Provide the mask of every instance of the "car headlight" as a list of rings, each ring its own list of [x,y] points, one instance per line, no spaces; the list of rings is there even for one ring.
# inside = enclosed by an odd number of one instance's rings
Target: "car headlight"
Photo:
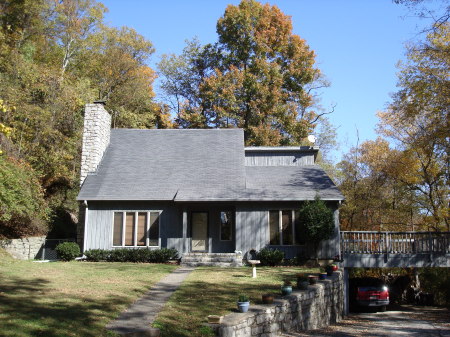
[[[388,287],[386,286],[384,286],[382,287],[383,291],[388,291]]]

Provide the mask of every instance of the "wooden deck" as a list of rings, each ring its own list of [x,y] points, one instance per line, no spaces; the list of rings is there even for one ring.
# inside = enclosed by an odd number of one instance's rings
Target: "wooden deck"
[[[450,267],[450,232],[386,232],[364,231],[353,232],[343,231],[340,235],[340,249],[344,267],[420,267]]]

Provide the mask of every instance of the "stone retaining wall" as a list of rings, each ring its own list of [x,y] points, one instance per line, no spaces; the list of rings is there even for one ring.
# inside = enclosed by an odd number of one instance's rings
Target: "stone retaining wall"
[[[22,260],[27,260],[36,258],[37,255],[44,244],[46,237],[44,236],[37,237],[32,237],[17,239],[10,239],[0,240],[0,247],[4,249],[14,257],[14,258]]]
[[[273,304],[269,305],[257,305],[251,304],[248,313],[234,313],[224,316],[220,325],[210,325],[215,331],[217,336],[224,337],[233,337],[254,336],[267,337],[278,336],[280,332],[308,330],[312,330],[322,328],[334,323],[339,322],[342,318],[344,307],[344,286],[342,273],[338,271],[326,280],[320,281],[315,285],[310,285],[307,290],[294,290],[291,295],[275,299]]]

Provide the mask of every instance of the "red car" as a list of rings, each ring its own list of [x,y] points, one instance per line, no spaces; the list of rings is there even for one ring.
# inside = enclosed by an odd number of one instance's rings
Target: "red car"
[[[358,278],[350,280],[350,304],[359,307],[370,307],[378,309],[381,311],[385,311],[388,304],[389,306],[389,292],[388,287],[384,284],[382,280],[374,278]]]

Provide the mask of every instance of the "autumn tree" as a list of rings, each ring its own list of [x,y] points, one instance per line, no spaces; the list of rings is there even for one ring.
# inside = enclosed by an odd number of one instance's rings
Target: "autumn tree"
[[[160,71],[164,77],[162,87],[168,96],[175,97],[178,126],[184,127],[239,127],[244,129],[245,140],[247,145],[276,145],[299,144],[306,135],[313,130],[320,114],[314,109],[317,102],[313,93],[316,88],[327,85],[318,69],[314,67],[315,55],[303,39],[292,33],[292,23],[290,17],[282,13],[278,7],[260,3],[253,0],[244,0],[237,6],[229,5],[217,23],[218,43],[202,46],[195,42],[188,45],[181,56],[167,56],[160,65]]]
[[[52,39],[61,46],[60,50],[61,56],[61,73],[63,75],[69,65],[77,60],[77,56],[85,52],[85,50],[89,45],[89,39],[92,34],[97,31],[103,20],[103,16],[106,11],[106,7],[102,4],[91,0],[65,0],[63,1],[53,0],[49,2],[50,10],[53,14],[49,21],[51,22],[50,26],[52,30]]]
[[[424,214],[428,215],[428,221],[430,226],[435,229],[442,228],[450,229],[449,209],[450,147],[449,142],[450,118],[450,83],[449,79],[450,67],[450,24],[446,23],[429,33],[425,42],[408,48],[408,62],[402,65],[399,77],[399,84],[400,90],[394,94],[392,102],[387,111],[379,114],[380,119],[379,132],[393,141],[402,152],[397,162],[399,169],[396,175],[397,179],[406,185],[415,192],[416,200]]]
[[[157,74],[145,63],[154,52],[153,44],[133,29],[126,27],[118,29],[104,26],[97,34],[91,37],[91,49],[86,55],[84,71],[86,71],[94,85],[99,99],[107,102],[109,111],[113,118],[113,127],[150,128],[159,123],[159,127],[170,127],[170,121],[165,110],[154,101],[153,83]]]
[[[170,127],[170,119],[165,107],[155,102],[153,89],[154,71],[147,66],[146,62],[154,50],[151,42],[130,28],[110,28],[103,21],[103,15],[107,8],[95,0],[9,0],[0,2],[0,99],[11,108],[0,111],[0,140],[5,140],[5,127],[12,130],[6,143],[1,142],[6,170],[16,165],[27,181],[39,181],[38,192],[30,194],[38,204],[41,191],[51,211],[49,221],[66,225],[75,221],[78,208],[75,197],[78,192],[82,129],[84,104],[100,98],[106,100],[109,108],[114,113],[115,126],[140,128],[157,127]]]
[[[426,28],[421,32],[428,32],[433,31],[439,28],[449,22],[450,16],[450,4],[449,0],[441,0],[437,2],[432,2],[428,0],[393,0],[394,4],[399,4],[407,7],[410,13],[418,17],[432,20],[432,24]],[[434,9],[432,5],[435,5]]]
[[[379,137],[376,141],[367,141],[353,148],[346,154],[338,165],[338,181],[339,187],[345,197],[345,201],[340,210],[341,227],[346,230],[410,230],[417,229],[416,225],[419,221],[416,216],[418,210],[414,203],[413,196],[410,190],[395,178],[394,173],[398,168],[396,164],[400,152],[392,149],[387,141]]]
[[[401,64],[398,83],[399,90],[394,94],[387,110],[378,114],[380,122],[377,130],[381,137],[374,142],[368,141],[352,149],[339,165],[341,176],[340,187],[346,197],[346,201],[341,210],[341,220],[344,226],[353,229],[376,229],[389,227],[395,229],[406,229],[439,230],[450,230],[449,217],[449,193],[450,163],[449,159],[450,147],[449,143],[450,117],[449,113],[450,99],[450,85],[448,75],[450,71],[450,25],[444,22],[430,31],[425,41],[408,46],[407,61]]]

